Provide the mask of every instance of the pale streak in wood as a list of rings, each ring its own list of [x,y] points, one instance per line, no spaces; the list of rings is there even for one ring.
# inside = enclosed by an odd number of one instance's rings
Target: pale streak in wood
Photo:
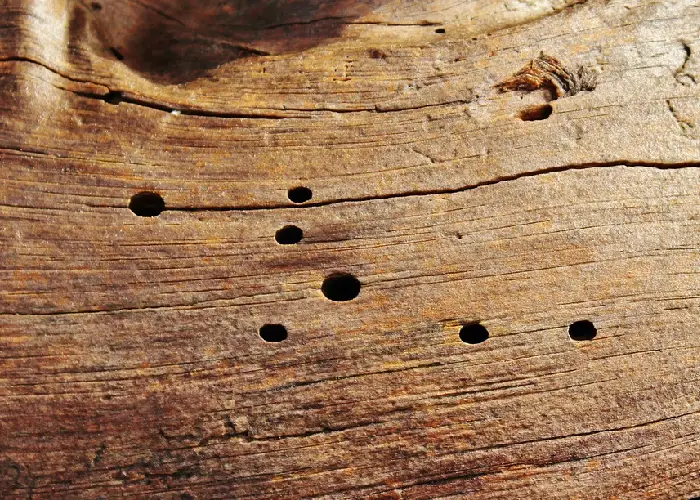
[[[301,52],[235,61],[213,69],[210,75],[174,87],[150,81],[109,55],[89,27],[75,32],[80,3],[9,1],[0,15],[6,29],[0,38],[0,180],[0,495],[12,498],[296,498],[461,498],[680,498],[700,494],[699,340],[700,292],[698,42],[700,11],[694,2],[382,2],[355,19],[338,36]],[[522,122],[516,117],[523,107],[544,102],[543,94],[500,94],[492,87],[542,51],[600,72],[597,90],[553,102],[554,114],[543,122]],[[331,304],[319,291],[324,275],[339,270],[355,273],[364,285],[356,301]],[[203,209],[197,212],[167,211],[155,219],[137,218],[125,208],[131,194],[143,189],[157,189],[171,208]],[[126,98],[199,113],[275,115],[272,119],[179,115],[124,102],[114,107],[94,97],[121,90]],[[476,347],[459,342],[459,325],[476,319],[488,327],[492,338]],[[590,344],[569,341],[566,326],[578,319],[594,320],[600,335]],[[301,182],[312,187],[318,207],[287,208],[286,189]],[[264,344],[256,331],[268,321],[286,324],[291,337],[283,344]],[[303,227],[305,239],[297,246],[277,246],[273,234],[286,223]],[[114,16],[117,8],[138,20],[142,4],[104,1],[100,16]],[[167,1],[148,4],[171,16]],[[386,58],[369,58],[372,49],[384,51]],[[206,207],[249,209],[207,212]]]

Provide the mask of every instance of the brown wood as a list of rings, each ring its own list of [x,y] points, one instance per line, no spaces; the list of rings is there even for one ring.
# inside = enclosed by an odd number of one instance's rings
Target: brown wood
[[[401,1],[377,0],[218,2],[158,0],[4,0],[0,18],[0,498],[382,498],[689,498],[700,493],[700,6],[692,0]],[[341,303],[324,298],[324,278],[346,272],[361,281],[359,297]],[[161,195],[166,209],[156,217],[139,217],[129,207],[133,196],[146,191]],[[474,345],[460,340],[460,328],[476,322],[488,329],[489,339]],[[571,340],[568,326],[586,319],[598,330],[593,340]],[[264,342],[258,331],[265,324],[284,324],[287,340]],[[289,224],[304,231],[299,243],[279,244],[275,234]],[[298,205],[287,198],[293,187],[308,187],[313,198]]]

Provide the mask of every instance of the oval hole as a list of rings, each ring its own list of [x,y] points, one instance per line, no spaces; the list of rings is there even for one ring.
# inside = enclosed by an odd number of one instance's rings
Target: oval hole
[[[569,327],[569,335],[572,340],[579,341],[587,341],[592,340],[596,337],[597,333],[597,329],[591,321],[585,320],[573,322]]]
[[[128,206],[131,211],[136,215],[142,217],[154,217],[160,215],[165,209],[165,203],[163,199],[159,194],[152,192],[141,192],[132,196]]]
[[[489,338],[489,332],[484,326],[479,323],[472,323],[463,326],[459,332],[459,336],[462,341],[469,344],[477,344],[481,343],[485,341]]]
[[[322,292],[326,298],[332,301],[350,301],[357,297],[360,293],[361,285],[358,279],[351,274],[343,273],[338,273],[331,275],[324,280],[322,287]]]
[[[265,324],[260,328],[259,333],[260,336],[264,341],[274,343],[283,341],[287,339],[288,335],[287,329],[283,325],[279,324]]]
[[[297,204],[302,203],[309,201],[312,197],[312,190],[306,187],[301,186],[290,189],[288,192],[288,197],[290,201]]]
[[[275,240],[280,244],[284,245],[288,245],[295,244],[301,241],[303,237],[303,233],[302,229],[294,225],[286,225],[277,231],[275,235]]]

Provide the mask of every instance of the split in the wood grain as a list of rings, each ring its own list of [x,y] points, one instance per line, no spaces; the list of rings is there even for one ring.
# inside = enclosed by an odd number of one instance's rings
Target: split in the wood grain
[[[672,163],[665,163],[634,161],[616,161],[612,162],[604,162],[566,165],[516,173],[512,175],[497,177],[473,184],[452,188],[401,192],[382,195],[370,195],[362,197],[332,199],[301,204],[240,205],[195,207],[167,206],[165,211],[190,212],[205,212],[264,211],[282,209],[301,209],[351,203],[362,203],[374,201],[437,195],[448,195],[482,188],[502,183],[515,181],[525,178],[564,172],[597,168],[614,168],[618,167],[631,168],[653,168],[661,170],[675,170],[689,168],[700,168],[700,162]],[[91,204],[87,205],[94,208],[123,208],[118,206]]]
[[[693,51],[690,44],[686,41],[681,41],[681,43],[685,56],[683,63],[674,74],[675,79],[684,86],[690,86],[696,84],[697,82],[696,76],[689,71],[689,66],[693,57]]]

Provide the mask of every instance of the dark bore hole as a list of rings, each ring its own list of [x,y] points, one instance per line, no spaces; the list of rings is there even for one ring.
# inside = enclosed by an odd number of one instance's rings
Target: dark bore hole
[[[304,187],[295,187],[288,191],[288,199],[294,203],[303,203],[310,200],[312,197],[312,192],[310,188]]]
[[[154,217],[160,215],[165,209],[165,203],[163,199],[159,194],[151,192],[140,192],[131,197],[129,208],[135,215],[142,217]]]
[[[373,49],[369,51],[369,54],[372,59],[386,59],[387,56],[386,53],[378,49]]]
[[[447,32],[446,31],[444,28],[439,28],[434,31],[439,34],[443,34]]]
[[[287,329],[283,325],[279,324],[267,324],[260,327],[259,334],[262,339],[267,342],[281,342],[287,339],[288,335]]]
[[[108,104],[117,105],[121,102],[122,102],[123,96],[122,92],[118,91],[110,91],[105,95],[104,100],[104,101],[108,103]]]
[[[464,325],[461,329],[459,333],[460,339],[464,342],[470,344],[477,344],[481,343],[485,341],[489,338],[489,334],[487,329],[482,325],[478,323],[471,323],[473,324]]]
[[[292,225],[287,225],[278,230],[275,235],[275,239],[279,244],[286,245],[295,244],[301,241],[303,237],[303,233],[302,229],[296,226]]]
[[[98,12],[102,10],[102,5],[98,2],[93,2],[90,4],[93,11]]]
[[[524,121],[535,121],[547,119],[552,114],[553,110],[552,106],[548,104],[526,108],[520,112],[520,119]]]
[[[595,338],[597,334],[597,330],[592,322],[587,320],[580,321],[576,321],[569,326],[569,335],[572,340],[578,341],[582,341],[591,340]]]
[[[332,301],[350,301],[357,297],[360,293],[361,285],[358,279],[350,274],[342,273],[338,273],[330,276],[325,279],[322,286],[322,292],[326,298]]]

